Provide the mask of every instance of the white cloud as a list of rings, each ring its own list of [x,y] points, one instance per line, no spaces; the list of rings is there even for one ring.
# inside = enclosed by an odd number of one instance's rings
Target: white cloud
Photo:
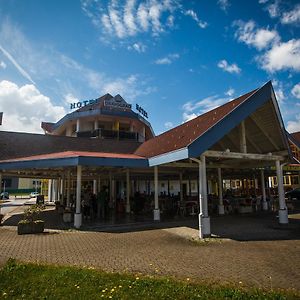
[[[69,93],[65,95],[64,98],[65,102],[69,104],[70,103],[75,103],[80,101],[81,100],[70,93]]]
[[[147,47],[143,43],[139,42],[136,43],[135,43],[132,45],[127,47],[129,51],[130,50],[133,50],[139,52],[137,53],[141,53],[145,52]]]
[[[286,12],[284,12],[281,18],[281,23],[283,24],[287,24],[300,23],[300,4],[297,4],[294,9],[290,11]]]
[[[200,20],[196,12],[190,9],[184,12],[185,15],[189,16],[197,23],[199,27],[203,29],[207,27],[207,22]]]
[[[286,98],[285,94],[284,93],[284,88],[282,82],[277,81],[279,80],[274,79],[272,82],[274,89],[277,101],[281,104],[283,104],[283,103]]]
[[[229,96],[230,97],[234,95],[235,91],[233,88],[229,88],[225,93],[225,95]]]
[[[1,61],[0,62],[0,68],[5,69],[6,69],[7,66],[5,62]]]
[[[86,15],[90,18],[95,26],[99,28],[103,28],[105,33],[111,36],[115,36],[120,39],[124,39],[131,36],[135,36],[139,33],[151,31],[154,36],[159,34],[165,31],[166,27],[172,27],[174,20],[173,12],[179,7],[177,0],[165,0],[161,1],[155,0],[138,2],[134,0],[126,0],[124,3],[113,0],[108,1],[107,5],[103,4],[103,2],[95,0],[82,0],[82,9]]]
[[[165,124],[164,125],[166,129],[170,129],[174,127],[173,123],[171,122],[165,122]]]
[[[62,105],[66,105],[65,97],[69,94],[78,99],[83,99],[96,97],[100,96],[108,90],[108,87],[113,87],[119,86],[121,90],[116,93],[121,93],[126,100],[131,101],[140,95],[148,94],[155,91],[155,87],[149,86],[147,80],[138,74],[131,74],[121,77],[113,77],[103,72],[99,72],[85,66],[73,59],[51,48],[38,44],[36,45],[26,38],[22,32],[15,25],[7,21],[0,23],[0,40],[13,55],[17,62],[37,77],[41,83],[46,82],[45,87],[47,94],[51,94],[51,98]]]
[[[228,7],[229,9],[230,4],[228,0],[218,0],[218,3],[220,7],[223,11],[227,11]]]
[[[229,97],[221,98],[217,96],[219,95],[215,95],[203,99],[197,102],[193,101],[186,102],[182,107],[183,111],[183,122],[185,122],[190,120],[196,117],[221,105],[229,101],[230,99]]]
[[[14,131],[31,132],[42,133],[40,126],[42,121],[56,121],[65,115],[66,111],[62,106],[56,106],[51,102],[50,98],[42,94],[34,85],[30,84],[20,86],[10,81],[4,80],[0,82],[0,111],[3,111],[3,123],[1,129],[3,130]]]
[[[238,40],[239,41],[256,48],[259,50],[261,50],[272,45],[280,40],[280,38],[276,30],[272,30],[261,28],[257,28],[256,24],[255,22],[251,20],[247,22],[244,22],[240,20],[233,22],[233,25],[238,27],[237,31],[235,32],[235,36]]]
[[[300,82],[293,87],[291,92],[293,96],[297,98],[298,99],[300,99]]]
[[[158,59],[153,63],[160,65],[165,65],[172,64],[174,61],[175,60],[179,58],[181,56],[177,53],[173,53],[175,54],[170,54],[165,57]]]
[[[286,127],[287,131],[291,133],[295,132],[299,132],[300,130],[300,114],[298,114],[297,116],[296,114],[295,120],[291,120],[287,122],[287,126]]]
[[[264,4],[268,2],[268,0],[259,0],[259,2],[258,0],[259,4]]]
[[[279,43],[275,45],[263,55],[258,58],[260,62],[262,68],[270,72],[273,72],[283,70],[287,70],[300,71],[300,39],[296,40],[297,39],[293,39],[286,42]]]
[[[277,0],[275,0],[273,3],[267,6],[267,10],[271,18],[275,18],[279,16],[281,13],[279,5],[279,1]]]
[[[24,78],[25,78],[32,83],[35,84],[35,83],[32,79],[30,75],[29,75],[27,71],[25,71],[10,53],[0,45],[0,50],[3,54],[16,68]]]
[[[230,73],[234,73],[238,74],[242,71],[241,70],[238,66],[237,64],[233,63],[234,64],[230,64],[225,60],[221,60],[217,65],[217,66],[225,71]]]

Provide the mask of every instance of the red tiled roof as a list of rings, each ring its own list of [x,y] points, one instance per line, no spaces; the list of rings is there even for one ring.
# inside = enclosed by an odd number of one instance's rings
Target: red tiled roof
[[[64,158],[85,157],[105,158],[136,159],[144,159],[144,158],[137,155],[132,154],[112,153],[98,152],[76,151],[63,151],[65,152],[52,153],[48,154],[36,155],[25,157],[17,158],[15,159],[1,160],[0,163],[7,162],[27,161],[36,160],[55,159]]]
[[[256,89],[233,100],[221,106],[201,115],[196,118],[191,120],[168,131],[145,142],[135,151],[135,154],[149,158],[162,154],[174,151],[186,147],[203,134],[232,111],[249,97],[257,91]]]

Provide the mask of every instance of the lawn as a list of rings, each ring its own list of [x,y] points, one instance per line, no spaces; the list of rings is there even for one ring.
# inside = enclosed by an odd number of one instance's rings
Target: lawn
[[[247,289],[241,286],[237,287],[231,286],[221,286],[209,284],[199,284],[193,283],[187,277],[185,281],[177,281],[173,279],[163,278],[156,278],[152,276],[128,275],[112,273],[107,273],[87,268],[64,267],[58,266],[19,263],[11,259],[0,271],[0,299],[131,299],[229,299],[299,299],[294,292],[270,290],[269,291],[257,289]]]

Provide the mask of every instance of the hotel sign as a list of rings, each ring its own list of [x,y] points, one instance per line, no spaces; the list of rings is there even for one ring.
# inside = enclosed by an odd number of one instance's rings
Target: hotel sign
[[[148,118],[148,114],[140,105],[136,104],[136,110],[144,116],[144,117]]]
[[[107,107],[113,108],[126,109],[131,109],[132,106],[124,101],[118,101],[113,98],[114,99],[109,100],[105,100],[104,102],[104,106]]]
[[[89,105],[97,102],[99,100],[97,99],[90,99],[92,100],[87,100],[75,103],[70,103],[70,109],[78,109],[87,105]]]

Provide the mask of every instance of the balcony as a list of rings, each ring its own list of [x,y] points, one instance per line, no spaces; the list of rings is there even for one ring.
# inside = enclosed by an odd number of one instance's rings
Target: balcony
[[[128,140],[132,140],[137,141],[139,137],[137,132],[121,131],[113,130],[101,129],[97,129],[95,130],[87,131],[83,131],[77,132],[77,137],[99,138],[108,139]]]

